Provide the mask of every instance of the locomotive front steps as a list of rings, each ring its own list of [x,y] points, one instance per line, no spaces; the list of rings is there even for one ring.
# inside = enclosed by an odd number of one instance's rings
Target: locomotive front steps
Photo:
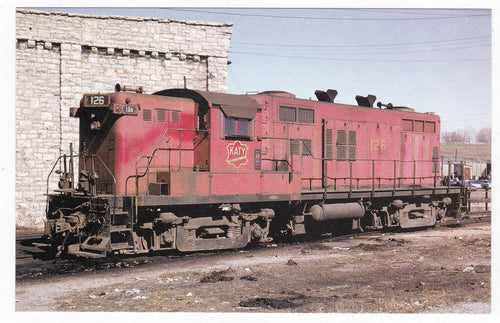
[[[125,225],[113,225],[115,226],[110,226],[109,230],[110,234],[110,250],[113,251],[127,249],[134,249],[133,244],[129,243],[132,239],[132,228]]]
[[[109,230],[110,230],[110,233],[115,232],[131,232],[132,230],[132,228],[128,227],[125,225],[114,225],[116,226],[111,226]]]
[[[81,245],[80,249],[74,252],[75,255],[89,258],[99,258],[106,257],[107,252],[128,249],[133,249],[133,245],[129,243],[130,238],[132,235],[132,228],[124,225],[109,226],[109,236],[89,236]]]
[[[110,246],[110,247],[112,251],[119,250],[128,249],[132,249],[133,247],[128,244],[130,243],[126,242],[121,242],[117,243],[112,243]]]
[[[90,252],[82,251],[75,251],[73,254],[79,257],[97,259],[106,257],[106,254]]]
[[[89,236],[81,245],[80,249],[73,252],[72,253],[78,256],[90,258],[99,258],[106,257],[106,251],[110,243],[110,237],[108,236],[103,237],[99,236]]]

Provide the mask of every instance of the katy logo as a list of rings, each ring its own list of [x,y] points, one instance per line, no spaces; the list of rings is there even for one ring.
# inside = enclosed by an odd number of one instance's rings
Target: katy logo
[[[247,157],[248,147],[246,144],[242,144],[240,141],[236,141],[233,143],[229,144],[226,146],[228,153],[226,161],[228,164],[232,165],[236,168],[238,168],[242,165],[246,165],[248,161]]]

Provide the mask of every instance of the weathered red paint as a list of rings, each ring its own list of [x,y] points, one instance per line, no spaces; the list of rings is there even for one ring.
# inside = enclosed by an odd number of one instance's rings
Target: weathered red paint
[[[434,115],[389,109],[380,109],[298,99],[290,95],[275,95],[268,93],[246,96],[256,101],[261,107],[250,122],[250,136],[245,138],[228,137],[225,133],[225,114],[237,101],[238,97],[222,94],[213,97],[219,101],[204,102],[196,96],[197,91],[183,90],[188,94],[185,98],[122,92],[110,94],[112,103],[121,105],[134,104],[140,107],[136,115],[113,116],[103,121],[111,124],[110,129],[102,128],[99,134],[103,139],[93,152],[100,156],[108,166],[117,180],[116,194],[140,195],[147,194],[149,184],[159,182],[169,185],[169,196],[249,195],[287,194],[298,200],[303,191],[321,189],[326,176],[326,185],[338,187],[353,185],[362,186],[383,185],[393,185],[395,174],[399,185],[411,184],[416,180],[419,185],[432,184],[437,174],[432,159],[439,155],[440,118]],[[314,111],[314,122],[300,122],[280,121],[280,106]],[[208,123],[207,131],[198,130],[198,107],[206,103],[208,112],[205,117]],[[324,153],[325,131],[331,134],[330,142],[331,158],[323,162]],[[354,160],[340,160],[340,153],[351,149],[356,152]],[[82,140],[91,142],[96,132],[81,131]],[[165,116],[165,121],[160,120],[159,110],[178,113],[178,120],[172,115]],[[82,129],[90,126],[91,119],[80,114]],[[341,133],[348,137],[355,133],[355,139],[349,139],[349,145],[342,145]],[[411,130],[403,128],[403,119],[416,124]],[[101,180],[110,183],[111,177],[101,170]],[[226,110],[221,109],[225,96],[230,104]],[[144,115],[147,110],[151,111],[151,121],[146,121]],[[292,140],[299,140],[294,149],[299,149],[292,153]],[[146,156],[154,156],[149,165]],[[109,190],[109,185],[104,185],[101,190]],[[137,178],[137,191],[135,174],[144,175]],[[160,174],[169,174],[160,179]],[[235,108],[244,110],[245,106]]]
[[[439,147],[440,119],[436,115],[394,110],[364,107],[264,95],[254,95],[254,99],[267,108],[263,110],[262,118],[270,121],[263,126],[263,138],[312,139],[312,156],[302,156],[302,161],[294,164],[294,171],[301,174],[303,188],[321,187],[322,120],[325,120],[325,128],[333,130],[333,159],[326,161],[328,184],[333,185],[332,178],[336,178],[336,186],[345,186],[349,184],[346,179],[352,177],[360,180],[359,186],[372,185],[373,174],[383,185],[392,183],[394,176],[394,170],[396,166],[396,176],[401,178],[401,184],[409,184],[413,181],[415,161],[415,176],[423,179],[421,184],[432,184],[434,179],[433,166],[433,147],[437,147],[439,157]],[[356,160],[352,162],[336,159],[335,149],[337,140],[337,130],[356,131]],[[314,124],[279,122],[279,106],[314,109]],[[280,139],[263,140],[263,149],[276,159],[289,157],[286,152],[287,141]],[[404,131],[401,126],[403,119],[416,120],[435,123],[434,132]],[[263,168],[270,168],[269,163],[263,163]]]

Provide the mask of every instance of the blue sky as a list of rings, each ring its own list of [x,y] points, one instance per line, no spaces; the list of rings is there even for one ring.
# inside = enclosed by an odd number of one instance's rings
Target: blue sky
[[[314,98],[315,89],[337,89],[339,93],[336,102],[356,104],[355,95],[375,94],[381,102],[411,107],[420,112],[434,112],[442,117],[442,130],[446,131],[470,127],[476,130],[491,125],[492,90],[491,37],[491,10],[487,9],[355,9],[302,9],[195,8],[52,8],[35,8],[46,11],[59,11],[89,14],[149,17],[180,20],[192,20],[233,23],[233,34],[229,55],[228,93],[245,93],[250,91],[281,90],[291,92],[302,98]]]

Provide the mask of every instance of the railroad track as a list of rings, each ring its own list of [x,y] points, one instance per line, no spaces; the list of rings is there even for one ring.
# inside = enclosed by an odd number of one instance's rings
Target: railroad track
[[[460,219],[449,219],[439,223],[434,227],[426,229],[431,230],[436,228],[455,227],[464,226],[472,224],[481,223],[491,223],[491,214],[490,210],[485,212],[481,212],[477,214],[471,214],[464,217]],[[314,242],[319,242],[324,241],[333,242],[341,240],[352,237],[370,236],[374,236],[381,233],[380,229],[375,231],[371,231],[350,233],[337,236],[333,236],[316,240]],[[394,228],[390,228],[388,232],[397,233],[398,229]]]
[[[35,242],[40,240],[42,236],[41,234],[24,234],[22,235],[16,235],[16,259],[26,259],[33,258],[33,255],[44,252],[44,251],[32,245]]]
[[[35,257],[39,254],[41,255],[44,251],[32,245],[32,243],[38,241],[43,236],[40,234],[27,234],[16,236],[16,259],[27,259]],[[464,218],[458,219],[449,219],[436,225],[438,227],[449,227],[465,225],[484,222],[491,222],[491,211],[479,212],[476,214],[472,213]],[[367,235],[374,233],[375,235],[380,231],[369,231],[365,232],[360,232],[345,234],[334,238],[343,238],[352,236]],[[319,239],[316,241],[320,241],[324,239]],[[330,239],[333,237],[329,237],[326,239]]]
[[[442,227],[446,227],[471,224],[485,222],[485,223],[490,222],[491,222],[491,211],[483,211],[481,212],[473,212],[468,215],[468,216],[461,219],[449,219],[443,222],[438,224],[438,226]]]
[[[16,278],[19,279],[44,277],[65,274],[72,274],[105,269],[134,267],[145,264],[157,262],[162,264],[166,261],[182,261],[182,258],[199,257],[208,257],[234,253],[240,251],[228,250],[191,253],[185,254],[180,254],[174,251],[168,252],[164,252],[151,255],[118,256],[102,259],[95,259],[91,260],[80,258],[66,258],[52,259],[52,261],[43,261],[44,251],[31,245],[42,236],[39,234],[31,234],[29,235],[21,235],[16,237]],[[477,215],[473,215],[460,219],[450,219],[438,224],[435,228],[446,227],[457,227],[480,223],[487,223],[491,221],[491,214],[484,212]],[[334,236],[324,236],[318,239],[311,239],[295,240],[295,243],[305,244],[312,243],[342,241],[351,237],[372,236],[380,235],[381,231],[367,231],[365,232],[358,232]],[[263,244],[246,248],[245,250],[253,250],[270,247],[279,248],[283,248],[289,245],[291,241],[280,241],[267,244]],[[396,230],[389,231],[398,234]]]

